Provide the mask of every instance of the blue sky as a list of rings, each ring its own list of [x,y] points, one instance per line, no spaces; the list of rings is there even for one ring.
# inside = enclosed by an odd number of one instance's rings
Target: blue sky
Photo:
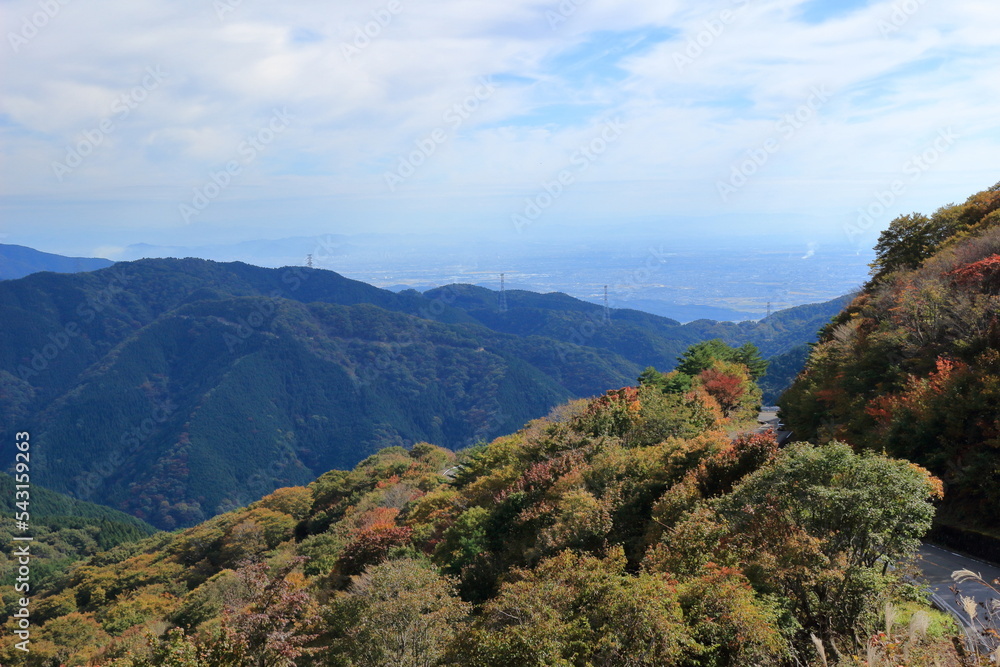
[[[846,16],[868,6],[870,0],[810,0],[800,4],[800,15],[803,20],[809,23],[821,23]]]
[[[0,7],[7,30],[0,82],[0,240],[54,251],[115,256],[123,245],[145,241],[186,245],[327,233],[422,231],[479,237],[544,239],[546,230],[576,229],[583,236],[647,234],[652,225],[665,236],[691,234],[690,218],[700,218],[698,233],[784,235],[869,247],[894,215],[957,201],[999,180],[1000,36],[1000,6],[980,0],[925,1],[793,0],[589,0],[484,2],[480,0],[366,0],[346,4],[297,0],[277,4],[245,0],[54,3],[45,14],[38,0],[5,0]],[[880,210],[878,199],[897,180],[903,192]]]

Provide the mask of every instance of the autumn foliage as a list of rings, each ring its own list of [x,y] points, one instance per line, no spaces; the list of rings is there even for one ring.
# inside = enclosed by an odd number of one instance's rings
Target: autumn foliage
[[[715,360],[679,393],[647,384],[568,404],[512,434],[458,454],[426,444],[384,449],[349,471],[329,471],[307,487],[281,488],[254,504],[177,533],[162,534],[97,555],[37,593],[33,652],[25,656],[8,645],[0,648],[0,664],[39,666],[175,667],[519,665],[790,665],[808,663],[816,652],[809,633],[819,634],[829,646],[845,646],[873,628],[880,599],[898,594],[899,575],[883,572],[883,560],[904,561],[929,525],[936,485],[923,468],[881,456],[856,454],[844,445],[778,447],[773,432],[758,433],[723,415],[722,404],[742,399],[730,377],[744,382],[750,373],[735,363]],[[940,378],[943,383],[961,374],[957,365]]]
[[[945,496],[940,521],[991,531],[1000,530],[1000,186],[972,196],[962,205],[945,207],[918,222],[910,215],[893,222],[880,241],[873,279],[865,291],[825,329],[802,374],[781,401],[786,420],[799,436],[822,441],[836,437],[858,446],[906,458],[932,469],[945,483]]]
[[[956,286],[978,290],[990,294],[1000,294],[1000,254],[995,254],[985,259],[962,266],[949,272],[945,275],[953,280]]]

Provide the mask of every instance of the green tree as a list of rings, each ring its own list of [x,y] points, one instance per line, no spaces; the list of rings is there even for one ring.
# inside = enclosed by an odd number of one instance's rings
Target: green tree
[[[661,373],[652,367],[647,367],[639,377],[638,382],[640,388],[647,387],[658,389],[663,393],[668,394],[683,394],[691,390],[693,382],[692,376],[686,374],[676,370],[669,373]]]
[[[665,393],[649,386],[639,390],[640,410],[638,424],[624,439],[629,446],[646,446],[658,443],[672,437],[694,437],[716,425],[716,416],[698,396],[678,393]]]
[[[747,579],[737,570],[709,565],[702,576],[688,580],[680,587],[680,601],[687,622],[699,647],[694,663],[702,667],[719,667],[749,665],[756,667],[773,666],[789,664],[788,646],[779,626],[780,611],[774,601],[756,595]]]
[[[435,551],[437,559],[444,564],[447,572],[460,573],[462,569],[473,562],[478,554],[484,551],[488,543],[487,528],[490,514],[487,509],[479,506],[473,506],[463,512],[444,533],[442,541],[438,544]]]
[[[459,637],[452,650],[454,661],[479,667],[550,665],[625,665],[646,666],[678,664],[690,642],[674,588],[667,578],[656,574],[644,573],[634,576],[625,572],[626,560],[622,549],[616,546],[606,558],[576,555],[568,550],[544,561],[533,571],[517,571],[495,599],[487,603],[473,626]]]
[[[738,348],[733,348],[718,338],[693,344],[678,359],[677,371],[689,376],[695,376],[707,369],[711,368],[716,361],[721,361],[741,364],[747,367],[749,374],[755,381],[764,376],[768,366],[768,362],[762,358],[758,348],[751,343],[746,343]]]
[[[720,339],[713,339],[691,345],[678,359],[676,370],[690,376],[694,376],[711,367],[716,360],[731,361],[735,350]]]
[[[662,388],[665,375],[659,372],[652,366],[647,366],[637,379],[638,387],[649,386]]]
[[[693,377],[677,371],[673,371],[665,376],[662,386],[663,393],[678,394],[684,394],[692,390],[693,382]]]
[[[400,667],[428,667],[437,664],[456,632],[460,631],[470,607],[456,596],[454,581],[442,576],[427,562],[404,558],[390,561],[371,567],[364,573],[354,578],[348,590],[339,594],[332,602],[326,614],[333,629],[333,636],[330,663],[360,667],[380,667],[385,664]]]
[[[732,359],[729,360],[746,366],[750,374],[754,381],[759,381],[766,373],[770,363],[762,357],[758,348],[753,344],[748,342],[735,349]]]
[[[718,512],[729,523],[731,539],[746,560],[748,573],[758,586],[779,591],[789,600],[802,627],[832,641],[836,636],[849,634],[876,614],[878,595],[894,577],[888,566],[912,555],[930,525],[935,511],[931,501],[941,495],[941,484],[920,466],[869,452],[857,454],[847,445],[835,442],[821,447],[798,442],[781,451],[773,462],[751,475],[718,502]]]
[[[938,211],[931,217],[916,213],[900,216],[893,220],[887,229],[881,232],[875,248],[876,257],[870,266],[874,281],[897,270],[910,270],[918,267],[937,250],[940,244],[955,233],[959,224],[956,213],[957,207],[946,207]]]

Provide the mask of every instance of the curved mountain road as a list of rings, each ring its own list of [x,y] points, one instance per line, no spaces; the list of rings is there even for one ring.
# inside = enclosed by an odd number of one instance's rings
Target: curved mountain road
[[[973,582],[955,583],[951,576],[954,571],[965,569],[978,573],[984,580],[991,582],[1000,579],[1000,567],[992,564],[955,553],[934,545],[924,543],[918,551],[919,556],[917,564],[922,573],[924,582],[930,587],[934,604],[941,609],[949,612],[959,620],[970,639],[981,644],[990,640],[983,638],[977,629],[973,628],[969,618],[956,598],[953,587],[963,596],[974,598],[977,603],[984,603],[996,597],[995,593],[981,583]],[[985,611],[981,604],[978,611],[981,619]],[[995,623],[1000,624],[1000,619],[995,619]]]

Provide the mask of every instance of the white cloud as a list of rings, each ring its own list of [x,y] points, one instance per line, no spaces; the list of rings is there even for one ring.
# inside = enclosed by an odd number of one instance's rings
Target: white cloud
[[[288,108],[296,123],[259,154],[198,224],[224,224],[227,206],[244,200],[285,202],[290,225],[301,205],[303,226],[325,207],[332,216],[370,204],[388,221],[400,219],[414,199],[423,202],[421,223],[454,218],[456,207],[474,207],[475,223],[494,229],[597,132],[604,119],[620,117],[629,127],[552,210],[553,217],[584,213],[624,220],[637,216],[750,211],[808,214],[822,208],[832,221],[847,217],[943,127],[953,127],[963,138],[899,205],[917,210],[962,197],[997,180],[998,36],[987,28],[1000,22],[1000,5],[973,0],[925,4],[888,36],[879,31],[894,5],[886,0],[816,25],[800,21],[801,0],[682,2],[580,0],[575,11],[560,11],[560,2],[442,0],[416,3],[362,2],[341,6],[307,0],[272,5],[243,0],[220,20],[211,2],[93,2],[68,4],[27,42],[3,51],[5,94],[0,102],[4,198],[18,203],[6,224],[13,231],[67,225],[60,201],[101,209],[104,201],[140,198],[156,213],[143,219],[122,219],[125,209],[107,210],[108,228],[137,230],[173,219],[175,206],[265,124],[275,108]],[[815,86],[826,86],[833,95],[727,203],[719,198],[716,186],[739,160],[778,132],[776,123],[806,102]],[[384,173],[438,127],[447,131],[447,139],[394,194],[385,187]],[[677,33],[651,48],[624,56],[593,44],[596,37],[656,30]],[[109,117],[115,129],[60,183],[51,166]],[[169,77],[121,119],[111,106],[140,83],[148,67],[160,67]],[[454,127],[444,117],[489,75],[497,81],[498,90]],[[15,30],[39,8],[35,0],[13,0],[2,5],[3,22]],[[703,51],[679,70],[675,56],[700,37]],[[723,9],[734,13],[721,32],[716,29]],[[373,36],[354,44],[366,24]],[[551,11],[566,19],[553,27]],[[346,58],[345,44],[358,50]]]

